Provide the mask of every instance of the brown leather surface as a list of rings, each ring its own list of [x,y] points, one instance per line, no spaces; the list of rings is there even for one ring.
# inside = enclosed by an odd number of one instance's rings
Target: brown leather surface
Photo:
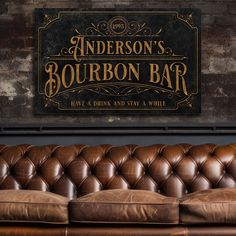
[[[236,236],[236,227],[217,226],[213,227],[188,227],[182,226],[170,227],[172,226],[164,227],[159,226],[157,227],[120,227],[108,227],[110,226],[102,227],[84,227],[86,226],[79,227],[75,226],[65,227],[56,226],[58,227],[22,226],[4,226],[0,225],[0,235],[3,236],[66,236],[122,236],[183,236]]]
[[[157,144],[148,147],[129,145],[118,147],[107,145],[91,146],[81,145],[64,146],[54,145],[40,146],[22,145],[14,146],[0,145],[0,189],[17,189],[40,190],[56,193],[72,199],[86,194],[108,189],[137,189],[148,190],[168,196],[181,197],[188,193],[213,188],[236,188],[236,144],[221,146],[213,144],[207,144],[194,146],[189,144],[167,145]],[[236,235],[236,227],[219,227],[215,226],[199,227],[188,226],[168,227],[138,227],[74,227],[70,225],[67,230],[58,225],[54,228],[39,227],[17,226],[6,226],[0,225],[0,235],[76,235],[80,236],[99,235],[173,235],[186,235],[190,236],[209,235]]]
[[[189,236],[187,233],[187,228],[182,226],[180,227],[139,227],[141,226],[133,227],[124,227],[126,226],[118,227],[111,227],[107,226],[105,227],[80,227],[82,228],[74,227],[69,227],[67,233],[68,231],[68,236],[121,236]]]
[[[70,222],[87,222],[124,223],[139,223],[143,224],[147,223],[168,224],[179,224],[179,202],[177,198],[167,197],[150,191],[140,190],[107,190],[89,194],[71,201],[69,205]]]
[[[214,189],[202,191],[194,193],[187,195],[180,200],[180,222],[185,224],[189,224],[202,223],[200,224],[219,223],[236,224],[236,188],[226,189]]]
[[[236,234],[236,227],[232,226],[208,226],[204,227],[188,227],[188,234],[185,236],[235,236]]]
[[[50,224],[68,224],[68,199],[60,195],[52,193],[39,191],[27,190],[0,190],[0,222],[23,222],[27,223],[34,222]]]
[[[114,147],[110,145],[103,145],[90,147],[85,145],[75,145],[66,147],[55,145],[50,145],[41,147],[26,145],[12,146],[0,145],[0,189],[29,189],[49,191],[73,198],[94,192],[106,189],[140,189],[158,192],[167,196],[181,197],[187,193],[213,188],[235,187],[236,171],[236,144],[224,146],[219,146],[212,144],[193,146],[189,144],[170,145],[156,144],[156,145],[145,147],[134,145],[130,145],[119,147]]]
[[[64,226],[51,227],[41,226],[8,226],[0,225],[0,235],[3,236],[67,236],[67,228]]]
[[[68,227],[68,236],[95,236],[93,235],[100,236],[236,236],[236,227],[217,226],[211,227],[193,227],[179,226],[175,227],[171,226],[165,227],[158,226],[158,227],[120,227],[112,227],[106,226],[108,227],[83,227],[79,228],[75,227]]]

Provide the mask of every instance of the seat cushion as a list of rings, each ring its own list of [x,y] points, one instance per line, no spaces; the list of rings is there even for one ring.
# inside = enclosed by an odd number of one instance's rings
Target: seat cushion
[[[68,224],[68,198],[53,193],[40,191],[28,190],[0,190],[0,222],[25,222],[29,223],[32,222],[36,223],[37,222],[51,224]]]
[[[147,223],[170,224],[177,224],[179,216],[178,203],[178,198],[166,197],[154,192],[142,190],[106,190],[89,194],[74,200],[69,203],[70,221],[74,222],[119,223]]]
[[[186,224],[194,224],[199,223],[203,224],[216,223],[221,223],[236,224],[236,188],[224,188],[220,189],[214,189],[206,190],[189,194],[180,199],[180,222]]]

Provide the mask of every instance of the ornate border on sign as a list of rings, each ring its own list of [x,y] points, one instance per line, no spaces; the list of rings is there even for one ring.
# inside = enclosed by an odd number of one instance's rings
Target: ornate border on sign
[[[152,36],[158,36],[162,32],[162,28],[157,33],[151,34],[151,29],[145,25],[146,23],[141,24],[137,22],[133,21],[129,22],[123,17],[119,16],[112,17],[108,22],[104,21],[99,22],[97,25],[91,23],[91,25],[86,31],[87,34],[85,36],[97,35],[98,36],[121,35],[113,32],[109,26],[113,20],[118,18],[124,22],[126,21],[127,25],[126,29],[121,33],[127,33],[123,35],[132,36],[140,36],[142,32],[143,35]],[[186,24],[190,29],[195,30],[196,38],[196,50],[198,53],[198,32],[198,28],[194,25],[192,17],[192,13],[187,15],[181,15],[176,11],[156,11],[148,12],[143,11],[143,13],[150,13],[155,14],[155,13],[164,14],[174,14],[177,20],[178,20]],[[64,14],[71,14],[76,12],[65,11],[61,11],[55,15],[51,15],[45,14],[44,19],[44,26],[38,28],[38,64],[40,60],[40,31],[46,29],[50,25],[58,20],[61,20],[61,16]],[[192,107],[192,96],[198,94],[198,81],[199,77],[198,70],[198,54],[197,52],[195,57],[196,66],[196,70],[197,88],[195,92],[193,92],[182,100],[177,102],[175,108],[169,108],[167,109],[163,108],[157,110],[176,110],[182,106],[188,107]],[[41,68],[39,63],[38,65],[38,90],[39,94],[44,95],[45,107],[50,103],[57,104],[57,108],[60,110],[77,110],[75,109],[63,109],[60,107],[60,103],[55,100],[51,98],[46,97],[44,93],[40,91],[39,81],[41,74],[39,68]],[[182,55],[177,55],[173,52],[171,48],[166,48],[165,55],[176,56],[180,56]],[[71,54],[70,48],[63,48],[65,56],[69,54],[65,54],[66,50]],[[101,11],[88,11],[90,13],[101,13]],[[100,31],[99,28],[103,23],[104,24],[102,27],[104,32]],[[127,12],[127,14],[138,13],[134,11],[132,12]],[[81,13],[85,13],[86,11],[75,11]],[[151,110],[149,109],[136,109],[137,110]],[[56,56],[62,56],[63,54],[60,53]],[[111,11],[111,13],[119,13],[118,11],[116,12]],[[80,35],[81,35],[77,28],[76,31]],[[126,13],[125,11],[122,11],[122,15]],[[90,110],[88,109],[80,109],[78,110]],[[93,108],[93,110],[101,110],[99,109]],[[107,109],[111,111],[116,109]],[[97,34],[93,34],[93,32],[97,32]],[[119,109],[122,110],[128,110],[126,109]],[[185,58],[182,56],[183,60]],[[142,13],[140,10],[139,13]]]
[[[178,18],[190,25],[192,27],[194,27],[194,21],[193,23],[192,13],[187,15],[182,15],[178,14]]]
[[[60,18],[59,15],[59,14],[52,15],[46,14],[44,16],[44,21],[43,22],[44,26],[46,26],[58,19]]]
[[[79,93],[85,90],[94,91],[92,92],[100,93],[100,92],[105,95],[120,96],[139,94],[147,91],[150,90],[154,91],[156,93],[164,93],[171,94],[168,98],[173,97],[173,93],[174,94],[180,98],[180,94],[176,92],[174,92],[168,89],[156,86],[154,86],[146,84],[139,83],[121,82],[117,82],[115,83],[104,83],[101,85],[94,84],[88,85],[82,85],[82,86],[66,90],[66,91],[59,92],[58,95],[74,92],[78,92]],[[49,98],[53,98],[51,97],[46,97]]]
[[[146,23],[142,23],[135,21],[129,21],[124,17],[120,16],[116,16],[107,21],[101,21],[96,24],[92,23],[91,22],[91,26],[86,29],[86,31],[85,35],[94,36],[115,36],[119,35],[126,36],[139,36],[144,35],[153,36],[157,36],[161,33],[162,29],[159,29],[159,31],[155,33],[153,33],[150,27],[147,27]],[[115,21],[119,22],[119,21],[123,23],[124,27],[125,28],[121,30],[123,31],[120,31],[113,29],[113,25]]]

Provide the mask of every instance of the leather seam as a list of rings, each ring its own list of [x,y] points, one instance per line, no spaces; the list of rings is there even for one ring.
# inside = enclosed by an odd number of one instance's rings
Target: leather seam
[[[42,203],[26,202],[18,202],[4,201],[0,201],[0,204],[22,204],[27,205],[25,204],[30,205],[36,205],[49,206],[47,205],[52,206],[50,205],[57,206],[66,206],[69,204],[63,204],[57,203],[59,204],[55,203],[49,203],[45,202],[47,203],[43,202]]]
[[[110,205],[110,204],[119,205],[148,205],[146,206],[150,205],[165,206],[170,205],[174,205],[178,206],[179,204],[178,202],[174,203],[162,203],[164,204],[160,203],[124,203],[120,202],[122,203],[112,202],[97,202],[99,203],[95,202],[70,202],[77,205],[80,205],[81,203],[85,204],[96,205],[101,205],[99,204],[107,205],[105,204]]]

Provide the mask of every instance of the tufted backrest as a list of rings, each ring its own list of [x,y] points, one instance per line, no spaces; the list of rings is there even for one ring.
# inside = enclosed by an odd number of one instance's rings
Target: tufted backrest
[[[49,191],[73,198],[93,192],[108,189],[140,189],[149,190],[161,193],[168,196],[173,196],[180,197],[187,193],[210,188],[235,187],[236,183],[236,144],[224,146],[218,146],[213,144],[209,144],[194,146],[188,144],[170,145],[157,144],[150,146],[143,146],[131,145],[116,147],[110,145],[90,146],[83,145],[61,146],[57,145],[39,146],[24,145],[12,146],[0,145],[0,189],[27,189]]]

